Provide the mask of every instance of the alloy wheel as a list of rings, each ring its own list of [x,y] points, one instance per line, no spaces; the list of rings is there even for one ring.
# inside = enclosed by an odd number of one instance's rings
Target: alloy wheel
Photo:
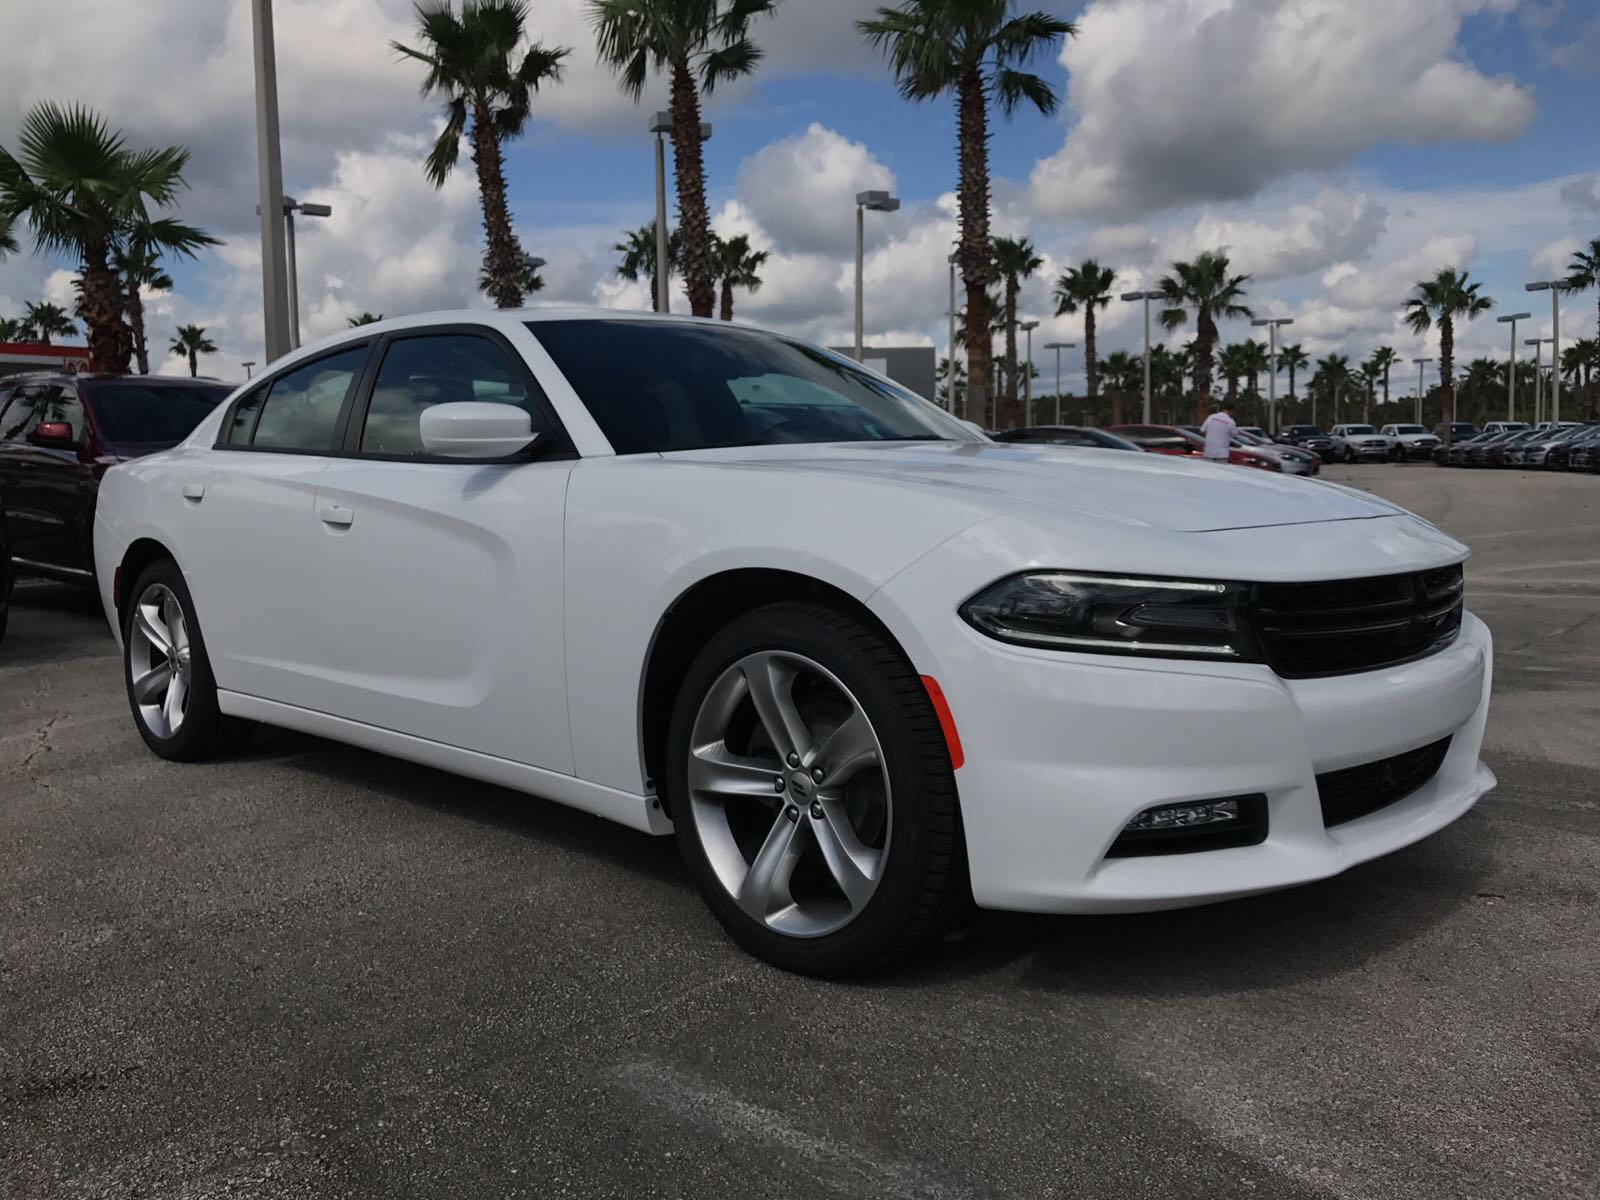
[[[140,719],[153,736],[164,739],[174,737],[184,724],[191,690],[192,659],[189,632],[181,603],[171,589],[162,583],[151,583],[137,599],[129,629],[129,667],[134,699]]]
[[[880,740],[861,704],[837,677],[816,661],[789,651],[770,650],[748,654],[726,668],[707,691],[694,720],[688,759],[689,815],[709,864],[722,886],[748,916],[777,933],[807,938],[824,936],[848,925],[866,908],[884,875],[892,811],[891,787]]]

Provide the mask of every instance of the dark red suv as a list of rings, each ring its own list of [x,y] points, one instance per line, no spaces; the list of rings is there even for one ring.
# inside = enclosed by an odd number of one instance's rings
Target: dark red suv
[[[54,374],[32,374],[0,378],[0,630],[13,577],[27,575],[93,585],[92,539],[94,511],[100,478],[111,465],[178,444],[233,388],[213,381],[161,377]]]

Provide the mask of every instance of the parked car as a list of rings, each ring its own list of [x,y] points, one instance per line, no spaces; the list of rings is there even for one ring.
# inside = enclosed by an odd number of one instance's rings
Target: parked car
[[[1057,445],[1076,447],[1139,451],[1140,447],[1127,439],[1101,429],[1083,426],[1035,426],[1009,430],[994,435],[994,440],[1001,442]]]
[[[1600,423],[1578,425],[1568,430],[1566,436],[1552,439],[1545,448],[1545,455],[1542,465],[1549,470],[1571,470],[1572,456],[1581,447],[1590,446],[1600,435]]]
[[[1565,467],[1568,471],[1600,473],[1600,424],[1587,427],[1587,432],[1581,436],[1574,438],[1568,448]]]
[[[1502,433],[1521,432],[1532,428],[1529,422],[1509,421],[1487,421],[1483,427],[1483,432],[1494,433]]]
[[[1504,431],[1488,448],[1485,454],[1485,465],[1495,467],[1517,465],[1524,448],[1540,438],[1540,432],[1529,427],[1519,430]]]
[[[6,528],[9,543],[0,566],[0,582],[28,575],[92,586],[94,566],[92,532],[100,480],[112,465],[176,445],[231,392],[230,386],[210,381],[159,377],[37,373],[0,379],[0,524]]]
[[[1533,432],[1522,448],[1518,466],[1544,468],[1562,465],[1567,444],[1581,433],[1583,428],[1582,424],[1562,422],[1559,426],[1547,425]]]
[[[1440,423],[1434,427],[1434,434],[1440,438],[1441,442],[1448,443],[1471,440],[1480,436],[1484,432],[1471,422],[1455,421],[1448,424],[1448,431],[1445,423]]]
[[[1445,442],[1435,451],[1435,461],[1447,466],[1462,466],[1469,449],[1497,436],[1479,432],[1473,436]]]
[[[988,908],[1090,913],[1190,905],[1318,880],[1428,836],[1461,816],[1495,781],[1480,761],[1493,651],[1486,627],[1462,607],[1464,545],[1386,500],[1153,454],[1082,454],[1071,471],[1033,447],[989,443],[920,398],[837,354],[761,330],[688,318],[546,309],[420,315],[354,328],[277,360],[174,449],[112,468],[103,480],[95,543],[103,604],[122,647],[132,721],[153,753],[179,761],[225,752],[254,720],[287,726],[545,796],[656,834],[673,833],[705,902],[740,945],[785,968],[826,975],[865,970],[937,939],[969,897]]]
[[[1235,445],[1277,457],[1281,464],[1280,468],[1285,474],[1304,475],[1316,475],[1320,473],[1321,458],[1314,453],[1294,447],[1277,444],[1242,427],[1236,430]]]
[[[1154,426],[1132,425],[1109,427],[1111,431],[1126,437],[1148,451],[1194,457],[1203,457],[1205,443],[1196,426]],[[1265,454],[1231,444],[1227,461],[1232,465],[1276,471],[1281,471],[1281,462]],[[1173,434],[1182,441],[1173,441]]]
[[[1291,445],[1317,454],[1327,461],[1333,448],[1333,442],[1321,428],[1313,424],[1292,424],[1282,427],[1274,440],[1281,444]]]
[[[1396,444],[1389,436],[1382,434],[1371,424],[1345,423],[1336,425],[1329,431],[1333,456],[1347,463],[1362,461],[1387,461],[1391,456]]]
[[[1388,424],[1381,427],[1380,433],[1391,439],[1391,457],[1396,461],[1431,458],[1440,444],[1440,438],[1428,432],[1424,425],[1412,423]]]
[[[1464,467],[1479,467],[1489,465],[1489,456],[1493,450],[1518,437],[1521,433],[1511,432],[1491,433],[1487,432],[1465,444],[1460,462]]]

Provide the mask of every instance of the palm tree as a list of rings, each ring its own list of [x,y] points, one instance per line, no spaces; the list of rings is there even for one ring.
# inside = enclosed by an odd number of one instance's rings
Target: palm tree
[[[1193,261],[1172,263],[1173,274],[1163,278],[1159,286],[1169,307],[1160,314],[1164,328],[1175,329],[1187,321],[1186,307],[1195,310],[1197,327],[1195,360],[1193,370],[1195,389],[1195,421],[1203,421],[1210,410],[1211,380],[1218,319],[1249,318],[1254,314],[1241,302],[1249,275],[1229,275],[1227,255],[1214,252],[1201,252]]]
[[[182,184],[189,151],[179,147],[133,151],[90,110],[81,107],[63,108],[47,101],[33,108],[24,119],[18,137],[19,156],[0,147],[0,219],[28,221],[39,249],[74,256],[80,265],[78,313],[85,320],[90,357],[100,370],[126,374],[133,351],[132,332],[123,319],[126,303],[123,287],[112,265],[113,254],[130,229],[147,225],[154,243],[169,250],[191,249],[213,241],[201,231],[170,218],[150,218],[149,206],[169,206]]]
[[[1114,270],[1100,266],[1095,260],[1086,259],[1077,267],[1067,269],[1056,281],[1054,292],[1058,316],[1076,314],[1081,308],[1084,314],[1084,344],[1087,396],[1092,408],[1098,396],[1099,370],[1096,342],[1096,308],[1107,307],[1112,297],[1111,288],[1114,281]]]
[[[1444,267],[1433,279],[1417,282],[1415,295],[1404,303],[1405,321],[1418,334],[1426,333],[1436,320],[1439,327],[1440,382],[1446,445],[1450,440],[1451,426],[1455,419],[1454,362],[1454,323],[1457,318],[1471,320],[1488,311],[1493,305],[1493,299],[1479,294],[1480,283],[1470,281],[1467,272]]]
[[[1351,380],[1362,397],[1362,421],[1370,424],[1372,420],[1371,410],[1378,376],[1368,361],[1352,369]]]
[[[637,229],[625,232],[623,241],[613,244],[612,249],[622,256],[616,274],[635,283],[643,276],[649,282],[653,311],[660,311],[660,296],[657,280],[656,224],[653,220]],[[669,279],[678,267],[682,249],[681,237],[678,229],[671,229],[668,234],[667,265]]]
[[[37,303],[26,303],[23,323],[33,339],[43,345],[50,345],[52,337],[70,336],[76,333],[76,327],[70,319],[66,310],[55,304],[41,301]]]
[[[0,317],[0,343],[14,343],[25,342],[29,340],[29,330],[25,320],[17,318],[8,318]]]
[[[1292,404],[1296,399],[1295,387],[1296,373],[1310,361],[1309,356],[1300,344],[1294,343],[1280,348],[1278,352],[1278,364],[1288,372],[1289,400]]]
[[[1504,373],[1502,364],[1491,358],[1480,357],[1468,363],[1460,379],[1460,391],[1464,402],[1476,401],[1476,417],[1480,423],[1488,418],[1492,403],[1503,394]]]
[[[519,276],[520,247],[513,231],[506,196],[502,144],[522,132],[530,115],[532,99],[543,84],[560,82],[569,48],[550,48],[532,41],[518,58],[517,52],[525,37],[526,0],[464,0],[458,16],[449,0],[423,0],[415,5],[418,37],[424,50],[393,42],[395,53],[427,66],[420,92],[425,98],[436,94],[444,100],[444,124],[426,161],[425,172],[434,185],[441,188],[458,161],[461,139],[467,133],[477,174],[486,243],[485,263],[491,285],[487,290],[500,308],[518,308],[524,295]]]
[[[1006,370],[1003,423],[1008,428],[1016,423],[1019,394],[1019,377],[1016,340],[1017,326],[1017,302],[1021,283],[1035,274],[1044,264],[1028,237],[1018,239],[996,238],[993,243],[993,265],[1002,282],[1003,288]]]
[[[193,323],[177,327],[177,335],[171,340],[170,349],[173,353],[187,356],[191,377],[198,377],[198,365],[197,360],[199,355],[215,353],[217,348],[206,336],[206,329]]]
[[[951,396],[952,380],[952,364],[949,356],[939,360],[938,368],[940,381],[937,391],[937,398],[941,406],[952,412],[958,411],[966,389],[966,368],[963,360],[955,359],[953,367],[953,375],[954,397]]]
[[[742,288],[751,293],[758,291],[763,283],[758,272],[768,259],[768,252],[752,250],[748,235],[740,234],[728,239],[715,238],[717,273],[720,283],[720,318],[731,322],[733,318],[735,288]]]
[[[19,250],[19,244],[15,236],[13,222],[9,217],[0,214],[0,261]]]
[[[764,53],[747,35],[753,18],[772,12],[778,0],[589,0],[590,19],[595,28],[599,59],[619,73],[621,90],[637,103],[652,66],[669,74],[675,181],[683,243],[681,264],[693,316],[712,317],[716,298],[717,265],[705,193],[705,173],[701,140],[701,91],[710,96],[718,83],[729,82],[754,71]]]
[[[543,290],[545,285],[534,256],[524,251],[519,243],[515,250],[515,265],[513,277],[519,289],[525,296]],[[490,267],[489,255],[486,251],[478,280],[478,290],[492,296],[495,283]]]
[[[1319,393],[1330,401],[1334,424],[1340,423],[1339,400],[1352,377],[1348,355],[1331,354],[1316,363],[1316,373],[1310,385],[1314,400]]]
[[[375,314],[368,311],[364,311],[356,316],[347,319],[347,326],[353,328],[376,323],[383,319],[383,313]]]
[[[1103,373],[1110,388],[1112,404],[1111,413],[1111,424],[1122,424],[1124,417],[1124,404],[1128,392],[1141,388],[1143,379],[1143,361],[1141,356],[1135,356],[1120,350],[1112,353],[1097,365],[1097,374]],[[1097,417],[1098,411],[1094,397],[1090,397],[1086,408]],[[1152,365],[1154,377],[1154,360]]]
[[[1597,307],[1600,307],[1600,238],[1595,238],[1590,240],[1586,246],[1574,252],[1572,262],[1568,265],[1569,276],[1566,282],[1568,287],[1573,290],[1597,289]],[[1600,330],[1599,323],[1596,330]]]
[[[1176,407],[1182,398],[1184,378],[1191,373],[1192,368],[1189,355],[1185,348],[1175,352],[1166,346],[1158,344],[1151,349],[1152,404],[1157,394],[1165,399],[1169,422],[1175,418]]]
[[[1217,356],[1217,368],[1225,383],[1225,395],[1229,402],[1237,403],[1238,395],[1238,381],[1246,372],[1243,343],[1234,343],[1223,347]]]
[[[903,98],[921,102],[952,93],[956,96],[958,133],[958,204],[961,235],[959,253],[968,310],[974,314],[974,325],[986,326],[990,273],[988,128],[991,99],[1007,119],[1025,103],[1047,116],[1055,112],[1059,98],[1047,80],[1023,69],[1032,61],[1046,57],[1062,38],[1076,35],[1075,25],[1042,12],[1012,15],[1010,0],[902,0],[898,7],[879,7],[875,19],[857,22],[857,27],[873,46],[885,52]],[[989,347],[977,344],[969,355],[968,407],[982,410],[990,393],[991,365]]]
[[[1377,348],[1368,359],[1366,366],[1370,373],[1382,380],[1383,396],[1382,402],[1386,412],[1390,402],[1390,372],[1400,361],[1399,354],[1392,348],[1385,345]]]
[[[1259,387],[1259,375],[1271,370],[1270,354],[1266,344],[1248,338],[1240,347],[1239,355],[1246,381],[1246,394],[1250,402],[1254,423],[1261,424],[1261,399]]]

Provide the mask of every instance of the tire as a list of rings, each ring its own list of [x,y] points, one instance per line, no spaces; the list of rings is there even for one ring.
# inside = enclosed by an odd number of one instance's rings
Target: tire
[[[1346,446],[1343,453],[1343,461],[1347,464],[1354,464],[1357,460],[1357,456],[1353,448]]]
[[[224,715],[218,707],[216,686],[192,599],[181,572],[171,559],[161,559],[146,567],[132,587],[123,620],[125,686],[135,725],[148,747],[160,757],[175,761],[199,761],[241,749],[254,724]],[[172,647],[169,655],[161,647]],[[174,683],[181,688],[175,696]]]
[[[683,679],[669,730],[667,794],[682,855],[707,905],[730,936],[748,952],[782,969],[825,978],[859,974],[899,960],[942,937],[971,900],[954,774],[941,727],[923,684],[900,650],[882,634],[836,608],[813,602],[781,602],[757,609],[732,621],[703,647]],[[758,695],[771,724],[756,711]]]

